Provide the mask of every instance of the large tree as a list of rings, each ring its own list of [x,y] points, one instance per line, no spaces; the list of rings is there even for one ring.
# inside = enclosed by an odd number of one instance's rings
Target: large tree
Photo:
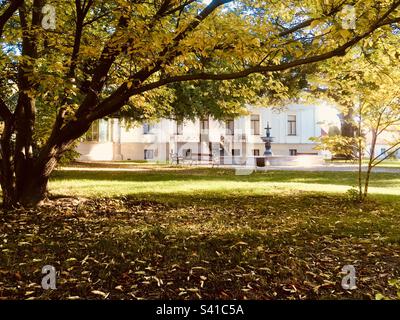
[[[89,127],[93,121],[115,113],[128,106],[164,90],[166,85],[187,81],[216,81],[236,79],[259,73],[272,78],[289,69],[343,55],[354,45],[375,34],[393,33],[400,20],[400,0],[306,0],[271,1],[253,0],[218,0],[206,1],[184,0],[117,0],[111,1],[89,0],[53,0],[46,6],[45,0],[0,0],[0,84],[0,115],[5,123],[1,139],[1,182],[4,206],[35,205],[45,197],[49,176],[60,158]],[[38,107],[48,108],[54,116],[49,136],[37,151],[33,153],[35,132],[38,126],[35,118]],[[351,4],[355,9],[356,29],[343,29],[343,7]],[[52,23],[52,7],[56,11],[55,29]]]

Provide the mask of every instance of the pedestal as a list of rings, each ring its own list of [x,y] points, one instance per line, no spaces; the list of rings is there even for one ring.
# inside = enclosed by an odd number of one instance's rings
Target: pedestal
[[[265,157],[257,157],[256,160],[256,166],[259,167],[265,167],[266,164]]]

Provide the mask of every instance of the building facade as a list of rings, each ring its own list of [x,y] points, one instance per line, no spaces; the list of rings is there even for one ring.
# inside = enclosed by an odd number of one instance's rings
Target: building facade
[[[314,148],[316,144],[309,139],[325,134],[324,123],[332,122],[332,112],[325,106],[291,104],[280,110],[248,106],[248,115],[225,121],[221,121],[210,118],[179,122],[173,120],[163,119],[155,123],[146,123],[133,127],[127,126],[122,120],[116,119],[100,120],[94,123],[86,135],[85,140],[80,143],[76,150],[81,154],[79,160],[100,161],[135,160],[164,161],[170,161],[174,158],[181,159],[190,159],[206,161],[218,158],[220,163],[231,164],[245,163],[252,158],[263,155],[265,149],[261,137],[265,136],[265,129],[268,124],[273,138],[272,150],[274,155],[294,156],[301,154],[319,154]]]

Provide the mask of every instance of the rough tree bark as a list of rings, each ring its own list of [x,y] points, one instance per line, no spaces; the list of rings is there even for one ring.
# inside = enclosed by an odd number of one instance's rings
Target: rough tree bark
[[[352,108],[350,107],[349,107],[347,112],[346,113],[342,113],[340,114],[341,126],[341,135],[345,137],[349,137],[354,138],[357,129],[353,122],[354,113]]]

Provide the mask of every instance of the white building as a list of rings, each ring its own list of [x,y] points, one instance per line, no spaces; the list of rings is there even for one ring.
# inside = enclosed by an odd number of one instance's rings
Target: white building
[[[373,156],[379,159],[383,159],[389,156],[395,158],[400,159],[400,150],[396,149],[400,147],[400,145],[398,145],[393,148],[394,142],[400,141],[400,133],[397,128],[388,128],[380,134],[377,139]],[[365,153],[365,157],[369,158],[371,151],[371,145],[369,144]],[[372,132],[370,131],[366,134],[367,141],[372,141],[373,137]]]
[[[76,149],[81,155],[79,160],[90,160],[94,161],[137,160],[170,161],[173,157],[207,161],[217,158],[221,164],[244,163],[250,158],[263,155],[265,148],[261,138],[265,133],[265,127],[269,124],[271,128],[271,135],[274,139],[272,146],[273,155],[319,154],[314,148],[316,144],[308,139],[312,137],[320,136],[328,131],[323,123],[331,122],[336,115],[330,108],[323,106],[292,104],[279,111],[271,108],[248,107],[249,115],[226,121],[220,121],[209,118],[192,121],[177,122],[173,120],[163,119],[156,123],[147,123],[134,127],[125,126],[123,121],[116,119],[101,120],[93,124],[85,139]],[[339,123],[338,117],[332,121]]]

